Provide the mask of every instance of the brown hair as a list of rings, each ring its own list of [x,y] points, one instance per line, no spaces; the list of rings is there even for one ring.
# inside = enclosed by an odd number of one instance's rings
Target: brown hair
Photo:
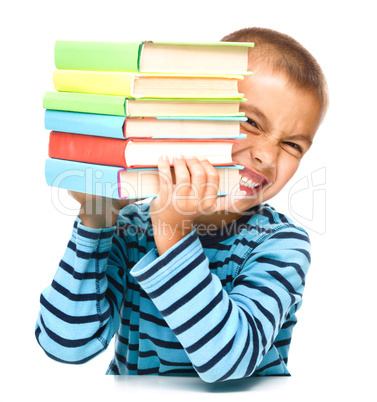
[[[274,72],[280,72],[285,74],[290,82],[298,88],[307,88],[313,91],[319,101],[324,112],[326,112],[328,105],[328,91],[326,79],[322,70],[314,57],[298,42],[290,36],[271,29],[263,28],[244,28],[225,36],[221,41],[234,42],[253,42],[256,46],[250,50],[250,69],[253,71],[257,66],[263,69],[269,69]]]

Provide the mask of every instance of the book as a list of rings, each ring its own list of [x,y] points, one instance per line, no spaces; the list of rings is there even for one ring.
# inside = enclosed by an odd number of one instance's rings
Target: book
[[[117,96],[92,94],[48,91],[43,98],[43,107],[46,109],[87,113],[135,117],[182,116],[244,116],[244,113],[239,112],[239,102],[244,102],[246,99],[233,100],[229,99],[135,99]]]
[[[219,98],[230,99],[238,99],[243,98],[243,94],[238,92],[238,81],[244,78],[242,75],[218,75],[214,76],[206,75],[173,75],[139,74],[127,72],[90,71],[70,70],[55,70],[53,74],[53,79],[55,90],[63,92],[74,92],[107,95],[123,96],[134,98],[169,98],[194,99],[198,98],[205,99]]]
[[[200,140],[188,139],[136,139],[132,138],[128,139],[119,139],[68,133],[51,131],[49,139],[49,148],[48,153],[49,157],[53,158],[105,165],[129,168],[134,168],[157,167],[159,158],[163,154],[167,155],[172,166],[173,162],[173,157],[179,153],[186,157],[193,155],[207,158],[210,163],[214,165],[229,165],[233,164],[231,152],[235,140],[205,139]]]
[[[153,73],[195,73],[218,74],[248,74],[247,68],[248,60],[248,49],[255,45],[251,43],[232,42],[200,43],[158,42],[153,41],[135,42],[104,42],[82,41],[64,41],[60,40],[55,42],[55,65],[57,69],[100,71],[119,71]]]
[[[136,199],[152,197],[158,193],[159,189],[159,174],[157,169],[136,169],[128,170],[123,168],[56,159],[47,158],[45,165],[45,175],[46,181],[49,186],[101,196],[118,199]],[[233,165],[235,166],[222,166],[216,167],[219,173],[219,190],[218,195],[225,195],[239,189],[239,171],[243,166]]]
[[[45,110],[45,128],[49,130],[56,131],[98,136],[116,138],[195,138],[199,139],[204,138],[240,138],[240,121],[246,121],[246,117],[144,117],[140,118],[136,117],[128,117],[72,112],[49,110]]]

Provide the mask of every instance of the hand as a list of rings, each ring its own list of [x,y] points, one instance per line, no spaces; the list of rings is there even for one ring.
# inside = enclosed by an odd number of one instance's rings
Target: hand
[[[84,226],[92,228],[102,228],[114,226],[118,216],[120,209],[129,204],[136,201],[135,199],[129,200],[120,200],[98,196],[78,192],[68,191],[68,192],[74,199],[80,203],[81,207],[79,212],[79,216]]]
[[[192,157],[184,159],[181,155],[173,160],[174,165],[175,183],[174,185],[169,160],[165,157],[161,157],[158,164],[160,179],[160,187],[158,195],[151,203],[150,211],[156,245],[160,254],[164,252],[177,242],[188,234],[193,229],[193,221],[199,216],[213,211],[216,206],[216,202],[219,185],[219,178],[218,173],[214,167],[206,160],[200,160],[196,157]]]

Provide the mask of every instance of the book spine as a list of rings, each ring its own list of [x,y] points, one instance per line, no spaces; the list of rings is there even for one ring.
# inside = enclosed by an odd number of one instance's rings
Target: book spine
[[[100,95],[79,93],[59,92],[47,92],[43,99],[43,105],[44,109],[67,111],[98,114],[108,115],[125,116],[126,98],[118,96]]]
[[[45,128],[49,130],[55,131],[89,135],[114,138],[124,138],[123,128],[126,118],[121,116],[114,116],[63,111],[49,110],[45,110]]]
[[[90,94],[107,95],[130,97],[133,98],[133,84],[135,77],[135,73],[117,72],[82,71],[72,70],[55,70],[53,74],[53,82],[56,90],[62,92],[86,93]]]
[[[120,167],[126,167],[125,155],[125,151],[128,141],[119,139],[76,134],[52,131],[50,134],[48,155],[52,158],[69,160],[81,162]]]
[[[98,71],[115,71],[138,72],[138,61],[140,42],[100,42],[78,41],[56,41],[55,46],[55,66],[59,69]]]
[[[48,186],[53,187],[111,198],[120,199],[120,188],[119,175],[122,170],[118,168],[93,164],[82,163],[75,161],[70,161],[58,159],[52,159],[48,158],[45,163],[45,178]]]

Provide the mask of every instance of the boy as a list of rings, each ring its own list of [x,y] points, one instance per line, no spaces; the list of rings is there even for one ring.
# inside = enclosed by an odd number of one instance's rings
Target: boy
[[[58,361],[75,364],[84,363],[103,351],[116,333],[115,353],[107,374],[198,374],[204,381],[215,382],[257,375],[288,375],[287,360],[292,330],[296,322],[295,313],[301,304],[306,275],[310,260],[308,236],[304,230],[294,225],[289,219],[263,203],[278,193],[293,175],[311,144],[327,108],[326,81],[319,66],[310,54],[291,38],[271,30],[254,28],[239,31],[225,37],[225,41],[254,41],[256,46],[250,52],[250,67],[254,74],[240,82],[240,90],[248,100],[240,106],[248,119],[240,130],[248,136],[233,147],[233,161],[245,167],[240,174],[240,192],[233,192],[226,197],[217,197],[218,177],[215,169],[205,160],[177,155],[174,161],[175,185],[173,185],[169,165],[163,155],[160,159],[159,168],[161,178],[159,195],[150,202],[115,201],[76,193],[71,194],[81,203],[80,213],[75,223],[71,240],[52,283],[41,295],[41,309],[36,328],[36,338],[47,354]]]

